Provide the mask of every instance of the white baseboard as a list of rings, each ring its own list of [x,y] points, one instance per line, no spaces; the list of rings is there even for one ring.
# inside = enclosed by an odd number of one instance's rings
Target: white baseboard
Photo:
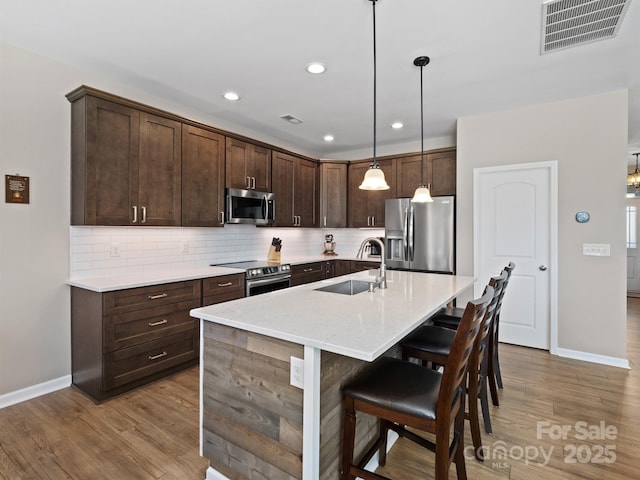
[[[555,352],[558,356],[579,360],[595,363],[627,369],[631,369],[627,359],[596,354],[568,349],[557,348]]]
[[[45,382],[12,392],[6,394],[0,395],[0,409],[49,393],[71,386],[72,375],[67,375],[62,377]]]

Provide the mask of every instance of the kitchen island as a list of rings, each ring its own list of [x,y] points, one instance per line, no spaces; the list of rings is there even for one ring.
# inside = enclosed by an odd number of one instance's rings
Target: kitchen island
[[[352,279],[373,282],[376,271],[353,274],[265,294],[192,310],[191,315],[201,319],[201,390],[200,394],[201,454],[211,461],[206,479],[280,478],[285,479],[339,479],[342,385],[352,378],[368,363],[383,355],[395,355],[398,342],[417,327],[428,317],[474,283],[471,277],[396,271],[387,272],[388,288],[348,295],[316,290],[322,287]],[[358,420],[358,450],[363,450],[375,431],[375,419],[362,416]],[[304,359],[303,365],[292,370],[292,357]],[[303,390],[289,384],[291,380],[302,380]]]

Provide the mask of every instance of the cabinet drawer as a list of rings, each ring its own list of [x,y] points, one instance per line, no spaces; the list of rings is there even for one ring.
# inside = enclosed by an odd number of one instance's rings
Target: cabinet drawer
[[[292,286],[300,285],[322,280],[324,275],[323,270],[323,262],[312,263],[297,265],[292,265],[291,269],[292,275],[291,282]]]
[[[179,282],[108,292],[104,294],[104,314],[105,316],[125,313],[142,309],[175,303],[187,300],[199,300],[201,297],[201,279]]]
[[[362,271],[373,269],[380,269],[380,262],[366,261],[357,261],[351,260],[351,273],[356,273]]]
[[[199,352],[199,330],[196,328],[189,331],[176,334],[168,337],[109,353],[104,356],[103,390],[109,390],[115,388],[183,363],[197,359]]]
[[[119,315],[115,315],[104,318],[103,352],[107,353],[119,349],[132,346],[181,332],[191,330],[198,326],[198,320],[189,315],[189,310],[200,307],[200,303],[197,299],[183,302],[151,308],[143,312],[137,311]]]
[[[203,305],[209,305],[239,298],[245,297],[245,283],[244,274],[229,275],[206,278],[202,280],[202,285]]]

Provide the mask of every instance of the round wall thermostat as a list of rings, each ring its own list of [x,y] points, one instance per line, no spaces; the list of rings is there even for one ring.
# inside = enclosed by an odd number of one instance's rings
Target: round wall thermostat
[[[580,223],[584,223],[588,222],[590,218],[590,214],[587,212],[577,212],[575,216],[577,222]]]

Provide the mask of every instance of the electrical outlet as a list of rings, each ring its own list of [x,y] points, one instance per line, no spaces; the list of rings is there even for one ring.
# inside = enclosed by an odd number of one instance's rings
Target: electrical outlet
[[[296,357],[291,356],[290,359],[291,368],[290,369],[290,384],[299,388],[304,389],[304,360]]]
[[[189,251],[189,242],[185,240],[183,240],[180,245],[180,253],[188,253]]]
[[[113,257],[119,257],[120,255],[120,247],[118,243],[112,243],[110,246],[110,256]]]

